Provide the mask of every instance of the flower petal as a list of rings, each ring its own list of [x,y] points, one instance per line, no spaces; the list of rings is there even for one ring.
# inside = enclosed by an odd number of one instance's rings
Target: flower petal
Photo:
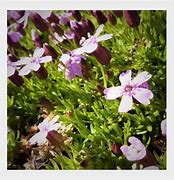
[[[94,35],[96,38],[103,30],[104,26],[105,25],[101,24],[96,31]]]
[[[8,77],[12,76],[15,72],[15,68],[12,66],[8,66],[7,69],[7,77]]]
[[[49,127],[49,131],[56,130],[61,127],[61,123],[56,123],[54,124]]]
[[[104,41],[102,40],[107,40],[112,38],[113,34],[107,34],[97,37],[97,42]]]
[[[149,79],[153,76],[146,71],[143,71],[145,72],[142,72],[135,77],[132,81],[133,85],[139,85],[149,80]]]
[[[44,53],[44,49],[42,48],[36,48],[33,54],[33,58],[40,58]]]
[[[74,49],[73,52],[74,55],[80,55],[84,53],[85,51],[85,47],[79,47],[81,48]]]
[[[72,63],[71,66],[72,69],[75,75],[81,76],[82,74],[81,68],[80,64],[76,63]]]
[[[66,79],[69,80],[73,79],[73,78],[77,76],[73,73],[75,72],[73,71],[71,66],[69,66],[66,68],[65,75]]]
[[[129,154],[129,146],[125,145],[124,145],[120,147],[120,149],[125,156],[127,157]]]
[[[105,97],[104,95],[105,99],[109,99],[110,100],[115,99],[121,96],[122,94],[122,87],[120,86],[116,86],[118,87],[114,87],[106,88],[104,91]]]
[[[126,85],[130,83],[131,83],[131,79],[132,71],[131,70],[127,70],[127,71],[120,74],[119,79],[121,83],[121,85]]]
[[[43,144],[46,142],[46,137],[47,133],[45,132],[39,132],[37,133],[29,139],[29,143],[32,144],[36,144],[37,142],[38,145]]]
[[[23,57],[18,61],[12,63],[15,65],[25,65],[29,63],[30,63],[31,59],[32,58],[27,57]]]
[[[127,95],[123,95],[121,102],[119,106],[119,108],[118,112],[127,112],[132,109],[132,96]]]
[[[90,43],[87,45],[83,46],[84,50],[84,52],[88,53],[92,53],[93,52],[97,49],[98,45],[97,43]]]
[[[56,115],[50,122],[49,120],[49,124],[52,125],[59,119],[59,115]]]
[[[150,99],[154,98],[153,97],[153,93],[149,90],[144,88],[136,88],[132,94],[135,99],[141,103],[145,105],[151,104],[150,103]]]
[[[142,142],[140,140],[133,136],[132,136],[128,139],[128,143],[129,142],[139,151],[145,149],[144,143],[143,145]]]
[[[30,63],[29,65],[31,70],[38,71],[39,67],[40,69],[40,64],[38,63]]]
[[[40,58],[40,63],[43,63],[52,61],[52,57],[50,56],[45,56]]]
[[[26,65],[22,68],[20,69],[19,74],[21,76],[29,74],[31,71],[30,66],[28,64]]]
[[[70,59],[71,58],[70,55],[66,54],[62,54],[62,55],[59,60],[63,62],[64,64],[68,63],[68,62]]]

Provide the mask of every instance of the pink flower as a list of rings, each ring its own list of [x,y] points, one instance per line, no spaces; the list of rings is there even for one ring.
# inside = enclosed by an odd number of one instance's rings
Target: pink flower
[[[40,131],[30,138],[29,141],[30,144],[34,144],[37,143],[39,145],[43,144],[47,141],[46,137],[48,133],[49,132],[53,130],[57,130],[59,127],[60,129],[61,123],[54,123],[58,120],[59,116],[58,115],[56,116],[51,120],[49,122],[48,118],[44,119],[44,121],[38,125],[38,127]]]
[[[43,63],[48,62],[52,60],[52,57],[50,56],[43,56],[42,58],[42,56],[44,53],[44,49],[42,48],[36,48],[34,52],[32,57],[23,57],[18,61],[13,64],[20,66],[18,65],[23,65],[25,66],[21,68],[19,72],[20,77],[21,76],[29,74],[32,70],[34,71],[38,71],[41,66],[40,63]]]
[[[97,48],[98,47],[98,43],[101,41],[107,40],[112,38],[112,34],[107,34],[100,36],[99,35],[103,30],[104,26],[103,24],[99,26],[94,35],[90,35],[89,31],[87,34],[88,36],[87,40],[85,37],[83,37],[81,38],[80,43],[82,47],[79,48],[75,50],[76,54],[81,54],[85,52],[86,53],[90,53],[94,52]]]
[[[119,76],[120,83],[121,81],[121,86],[106,88],[104,91],[105,96],[104,97],[109,100],[116,99],[121,96],[122,96],[122,99],[119,108],[118,112],[127,112],[132,109],[133,99],[134,98],[141,103],[145,105],[151,104],[150,103],[150,99],[154,98],[153,97],[153,93],[148,89],[142,87],[142,84],[149,80],[151,77],[151,75],[146,72],[147,71],[142,72],[136,76],[133,80],[131,78],[132,72],[133,71],[129,70],[124,73],[120,73],[122,74]]]
[[[60,16],[59,17],[59,23],[62,25],[66,25],[69,21],[69,17],[72,16],[72,13],[68,12],[66,12]]]
[[[77,55],[73,53],[75,52],[72,51],[71,52],[67,54],[63,54],[60,59],[61,62],[66,66],[66,70],[65,73],[66,79],[70,80],[77,76],[81,76],[82,74],[81,64],[80,64],[82,59],[86,59],[81,55]],[[64,69],[64,68],[60,63],[58,66],[58,70],[60,71]]]
[[[163,120],[161,123],[161,134],[164,136],[166,136],[166,120]]]
[[[146,149],[144,145],[142,144],[140,140],[133,136],[129,138],[128,141],[131,145],[130,146],[126,145],[121,146],[120,148],[122,152],[126,157],[129,161],[137,161],[143,159],[146,155]]]

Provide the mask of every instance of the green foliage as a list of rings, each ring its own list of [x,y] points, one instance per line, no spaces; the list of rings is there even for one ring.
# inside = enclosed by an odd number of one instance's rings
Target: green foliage
[[[17,87],[8,80],[8,126],[13,129],[8,134],[8,160],[12,163],[15,155],[15,151],[19,144],[21,136],[19,132],[26,133],[28,125],[39,124],[40,102],[41,97],[45,97],[54,104],[53,114],[60,114],[60,120],[67,126],[72,126],[72,129],[66,132],[66,136],[73,137],[73,142],[68,145],[65,150],[66,153],[58,154],[45,163],[45,169],[53,169],[57,170],[62,169],[117,169],[117,167],[124,169],[131,169],[132,162],[130,162],[121,154],[114,155],[111,151],[113,143],[120,145],[127,144],[129,136],[135,136],[140,138],[147,148],[158,138],[161,137],[160,122],[166,118],[166,22],[166,11],[140,11],[141,24],[136,28],[130,28],[126,23],[124,17],[117,19],[117,23],[114,27],[107,22],[104,28],[104,33],[113,33],[113,39],[101,43],[110,50],[112,57],[111,63],[101,67],[94,57],[87,55],[86,60],[90,67],[90,72],[91,76],[88,80],[81,77],[77,77],[71,81],[65,80],[64,71],[58,71],[57,66],[61,55],[60,44],[56,46],[49,40],[48,35],[38,31],[47,43],[53,46],[59,54],[58,58],[51,62],[45,64],[49,77],[45,80],[40,80],[34,73],[31,78],[24,77],[25,84],[21,87]],[[133,70],[133,76],[142,71],[148,71],[152,76],[149,83],[154,95],[150,105],[146,106],[134,103],[133,110],[127,113],[118,113],[120,99],[109,101],[103,98],[103,93],[96,90],[98,85],[104,86],[104,78],[102,72],[104,72],[107,87],[120,85],[119,74],[129,69]],[[36,27],[29,21],[26,37],[21,40],[20,44],[27,48],[28,52],[18,50],[17,57],[28,56],[34,49],[30,33],[31,29]],[[166,165],[166,154],[158,153],[154,150],[153,154],[155,155],[160,169],[165,169]],[[98,26],[96,20],[88,11],[81,11],[81,14],[90,19],[94,24],[97,29]],[[77,47],[72,40],[67,46],[71,50]],[[86,166],[82,165],[84,161],[88,162]],[[109,77],[109,71],[113,74]],[[65,25],[64,29],[69,28]],[[104,11],[105,14],[110,11]],[[16,136],[14,131],[18,132]]]

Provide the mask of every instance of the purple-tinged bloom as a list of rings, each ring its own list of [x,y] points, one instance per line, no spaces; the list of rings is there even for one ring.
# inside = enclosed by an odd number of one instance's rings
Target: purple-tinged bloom
[[[83,37],[81,38],[80,43],[82,47],[79,48],[75,50],[76,55],[77,54],[81,54],[85,52],[86,53],[90,53],[94,52],[97,48],[98,47],[98,43],[101,41],[107,40],[112,38],[112,34],[107,34],[100,36],[99,35],[103,30],[104,26],[103,24],[99,26],[94,35],[90,35],[90,33],[87,34],[88,36],[87,40],[85,37]]]
[[[66,38],[70,40],[75,38],[75,36],[74,31],[73,33],[70,29],[69,31],[65,32],[65,34],[64,34]]]
[[[146,149],[144,145],[142,144],[140,140],[133,136],[131,137],[129,137],[128,141],[130,144],[130,146],[126,145],[121,146],[120,148],[122,152],[129,161],[137,161],[143,159],[146,155]]]
[[[15,43],[19,42],[20,38],[21,40],[22,35],[18,32],[9,32],[8,35],[12,42]]]
[[[59,43],[59,42],[63,42],[65,40],[70,40],[75,38],[75,34],[71,31],[68,31],[63,34],[65,35],[60,35],[56,32],[54,32],[54,36],[55,38],[54,39],[51,37],[52,40],[55,45]]]
[[[60,60],[66,67],[65,73],[66,79],[70,80],[77,76],[81,76],[82,74],[82,69],[81,64],[80,64],[82,59],[86,59],[81,55],[77,55],[73,53],[75,52],[72,51],[71,52],[67,54],[63,54],[60,59]],[[64,65],[63,67],[60,63],[58,66],[58,70],[60,71],[64,69]]]
[[[124,73],[121,73],[121,75],[119,77],[121,84],[121,86],[106,88],[105,91],[104,89],[105,99],[113,100],[111,99],[116,99],[121,96],[122,96],[122,99],[119,108],[118,112],[127,112],[132,109],[133,99],[134,98],[139,102],[145,105],[151,104],[150,103],[150,99],[154,98],[153,97],[153,93],[148,89],[139,86],[141,85],[145,82],[147,82],[151,77],[151,75],[147,72],[146,71],[142,72],[136,76],[133,80],[131,78],[132,72],[133,71],[129,70]]]
[[[166,136],[166,120],[163,120],[161,123],[161,134],[164,136]]]
[[[21,68],[19,72],[20,77],[21,76],[29,74],[32,71],[38,71],[41,66],[40,64],[43,63],[48,62],[52,60],[52,57],[50,56],[43,56],[42,58],[42,56],[44,53],[44,49],[42,48],[36,48],[34,52],[32,57],[22,57],[19,61],[15,62],[15,65],[23,65],[25,66]]]
[[[20,23],[24,23],[23,29],[24,28],[26,27],[28,23],[28,19],[31,13],[36,13],[40,15],[43,19],[45,19],[51,15],[51,11],[39,10],[35,10],[29,11],[31,10],[26,10],[24,16],[20,18],[17,22],[20,24]]]
[[[59,17],[59,24],[64,25],[65,25],[70,21],[69,17],[72,16],[72,13],[69,13],[67,12],[65,13],[60,16]]]
[[[18,20],[21,18],[22,11],[10,10],[9,9],[7,13],[8,17],[9,17],[17,21]]]
[[[32,145],[36,143],[39,145],[43,144],[48,140],[46,139],[48,132],[49,132],[53,130],[57,130],[59,127],[60,129],[61,123],[56,123],[57,119],[58,121],[59,116],[58,115],[56,116],[51,120],[47,119],[49,118],[44,119],[44,121],[38,125],[38,127],[40,131],[33,136],[29,139],[29,143]]]

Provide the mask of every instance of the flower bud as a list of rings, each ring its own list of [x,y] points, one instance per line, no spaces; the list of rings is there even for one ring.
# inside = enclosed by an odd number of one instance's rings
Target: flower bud
[[[14,56],[15,55],[10,54],[8,54],[8,60],[9,58],[10,62],[15,62],[19,60]]]
[[[126,19],[127,23],[130,27],[137,27],[140,23],[140,19],[138,14],[136,10],[126,10],[125,12],[124,10],[124,15]]]
[[[120,146],[116,144],[114,144],[113,143],[112,148],[111,150],[113,154],[117,155],[121,153]]]
[[[105,16],[102,11],[98,10],[94,10],[93,13],[93,14],[96,18],[98,23],[101,24],[105,24],[107,22],[107,18]]]
[[[48,73],[46,69],[44,69],[46,68],[42,66],[38,69],[39,70],[35,72],[35,73],[39,79],[46,79],[48,75]]]
[[[82,21],[82,25],[84,29],[87,29],[85,30],[91,34],[94,34],[95,28],[91,20],[87,19],[85,19]]]
[[[54,106],[52,102],[45,97],[43,95],[40,99],[40,103],[41,107],[49,109],[52,109]]]
[[[115,10],[113,11],[116,17],[122,17],[123,15],[123,11],[121,10]]]
[[[81,71],[84,78],[88,79],[90,76],[90,69],[89,65],[86,60],[81,60]]]
[[[88,165],[88,161],[86,160],[81,160],[80,162],[80,166],[84,168],[86,168]]]
[[[54,130],[48,132],[46,137],[53,146],[57,147],[61,147],[64,143],[64,138],[61,134]]]
[[[25,36],[26,34],[25,30],[23,28],[23,24],[18,24],[16,28],[16,31],[20,33],[21,35]]]
[[[97,60],[98,60],[100,64],[105,65],[110,63],[111,57],[110,51],[104,47],[100,45],[99,44],[97,48],[93,53],[92,51],[91,55],[95,56]]]
[[[147,149],[146,151],[146,155],[143,159],[139,161],[141,165],[142,163],[143,167],[146,167],[156,165],[156,160],[153,154]]]
[[[52,12],[50,16],[48,18],[47,16],[47,20],[51,23],[54,23],[59,24],[59,20],[58,16],[57,16]]]
[[[38,29],[43,32],[44,31],[48,31],[49,27],[48,23],[46,23],[48,22],[44,20],[39,14],[35,13],[30,13],[30,17],[33,22]]]
[[[46,43],[43,44],[44,52],[44,53],[47,57],[48,55],[52,56],[53,59],[56,59],[58,55],[57,51],[51,46]]]
[[[96,90],[96,91],[102,93],[103,94],[104,89],[105,89],[102,85],[98,84],[97,83]]]
[[[112,13],[109,13],[107,16],[108,21],[113,25],[115,25],[117,21],[115,17]]]
[[[79,21],[83,18],[82,17],[79,10],[69,10],[71,11],[67,11],[71,13],[74,18],[78,21]]]
[[[24,83],[24,81],[22,77],[18,75],[18,73],[16,70],[15,72],[12,76],[8,77],[10,81],[14,84],[19,87],[20,86]]]
[[[64,35],[64,31],[63,30],[60,26],[55,23],[51,23],[51,26],[54,32],[58,33],[59,37],[60,36]]]

